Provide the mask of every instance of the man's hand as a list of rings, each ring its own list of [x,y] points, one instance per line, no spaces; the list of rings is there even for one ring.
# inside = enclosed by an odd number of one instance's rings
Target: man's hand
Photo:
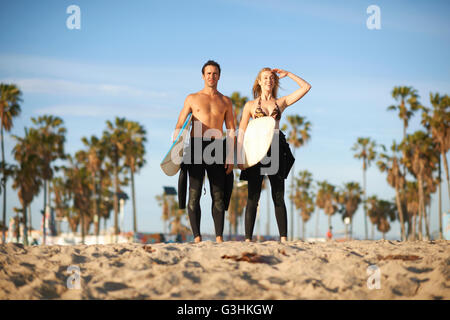
[[[234,164],[232,163],[226,163],[225,165],[226,173],[227,175],[231,173],[234,167]]]

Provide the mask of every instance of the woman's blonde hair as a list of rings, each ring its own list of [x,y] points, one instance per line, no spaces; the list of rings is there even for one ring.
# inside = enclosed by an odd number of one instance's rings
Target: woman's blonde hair
[[[274,80],[275,84],[272,90],[272,95],[276,100],[277,98],[277,94],[279,86],[279,78],[275,71],[274,73],[271,68],[266,67],[260,70],[257,76],[252,89],[253,95],[255,99],[261,96],[261,86],[259,85],[259,81],[262,73],[266,71],[271,71],[274,76]]]

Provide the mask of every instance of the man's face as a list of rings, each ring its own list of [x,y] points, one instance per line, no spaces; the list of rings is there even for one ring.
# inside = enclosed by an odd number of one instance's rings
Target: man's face
[[[220,77],[218,68],[214,66],[210,65],[209,65],[205,67],[203,76],[202,76],[206,86],[211,87],[216,87],[217,85],[217,83]]]

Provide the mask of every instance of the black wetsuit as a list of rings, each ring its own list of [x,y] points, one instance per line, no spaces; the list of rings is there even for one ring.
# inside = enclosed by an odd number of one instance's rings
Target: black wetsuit
[[[226,170],[224,166],[225,153],[224,140],[220,139],[209,139],[195,138],[191,137],[190,144],[184,157],[183,163],[186,165],[189,177],[189,194],[187,207],[191,227],[194,237],[201,236],[200,229],[201,213],[200,200],[205,172],[207,173],[210,187],[210,192],[212,200],[212,214],[214,222],[216,236],[222,236],[224,227],[224,215],[226,207],[228,203],[225,198],[225,191],[227,179]],[[206,152],[211,158],[203,157],[206,148],[208,148]],[[216,154],[217,149],[223,151],[222,155]],[[200,156],[198,152],[202,153]]]
[[[276,218],[280,236],[287,237],[287,212],[284,199],[285,189],[284,181],[287,177],[294,161],[294,158],[286,141],[284,133],[280,131],[276,131],[274,135],[274,139],[278,139],[279,158],[278,156],[279,165],[276,174],[267,174],[270,182],[272,198],[274,203]],[[270,163],[266,164],[259,163],[241,172],[240,180],[248,180],[248,199],[245,214],[245,239],[252,239],[258,204],[261,192],[262,183],[264,176],[261,172],[261,168],[270,167]],[[276,104],[276,107],[270,116],[274,117],[275,120],[280,120],[281,116],[281,112]],[[255,113],[255,118],[267,116],[261,108],[260,101]],[[271,148],[266,156],[271,157]]]

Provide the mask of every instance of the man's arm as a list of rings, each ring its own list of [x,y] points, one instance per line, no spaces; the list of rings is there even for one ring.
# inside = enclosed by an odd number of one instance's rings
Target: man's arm
[[[234,164],[234,151],[235,141],[235,119],[231,99],[227,97],[227,104],[225,116],[226,133],[227,153],[225,164],[226,174],[228,174],[233,170]]]
[[[184,105],[179,115],[178,119],[173,136],[172,137],[172,141],[174,141],[175,140],[188,116],[192,111],[191,105],[192,95],[188,95],[186,99],[185,100]]]

